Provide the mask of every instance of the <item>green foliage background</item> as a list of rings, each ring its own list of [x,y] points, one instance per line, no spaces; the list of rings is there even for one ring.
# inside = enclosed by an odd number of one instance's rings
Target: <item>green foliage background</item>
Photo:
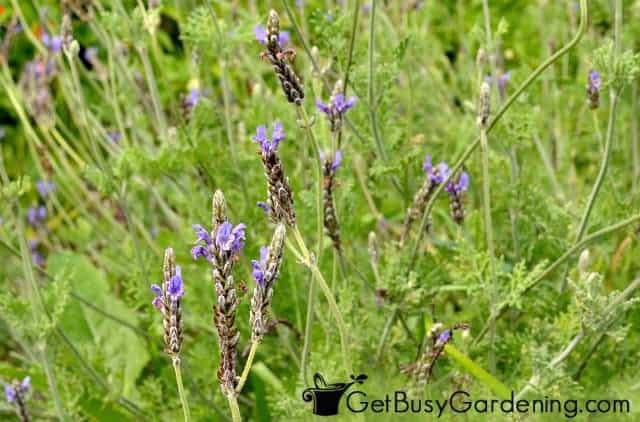
[[[248,308],[253,285],[250,262],[270,240],[274,228],[255,202],[265,200],[266,183],[253,135],[258,125],[281,121],[288,137],[278,149],[293,189],[300,228],[334,294],[347,325],[353,372],[370,376],[362,388],[373,397],[414,384],[400,368],[415,362],[432,322],[471,324],[468,337],[456,331],[451,348],[437,363],[424,395],[443,399],[459,388],[483,398],[497,397],[504,388],[518,392],[535,379],[529,397],[639,399],[638,353],[640,311],[629,296],[616,296],[639,277],[638,222],[592,241],[578,269],[579,250],[528,291],[531,281],[575,243],[575,234],[602,160],[613,86],[620,91],[609,167],[587,228],[588,235],[639,213],[640,153],[637,60],[640,1],[622,1],[621,54],[614,53],[614,1],[590,0],[588,29],[576,47],[557,61],[521,94],[490,134],[491,211],[496,248],[497,284],[492,283],[484,231],[480,149],[463,164],[472,181],[464,202],[466,219],[460,227],[451,220],[446,192],[434,202],[432,230],[419,245],[415,266],[410,259],[419,224],[403,247],[397,242],[407,208],[424,180],[422,161],[427,153],[452,165],[478,135],[475,112],[480,80],[493,70],[475,60],[480,47],[495,59],[501,72],[511,72],[505,95],[510,96],[539,64],[572,39],[578,29],[580,9],[571,1],[489,1],[492,45],[488,45],[482,1],[376,1],[373,66],[369,63],[370,1],[286,1],[297,27],[280,1],[161,1],[157,10],[135,1],[68,1],[74,37],[83,47],[99,47],[93,69],[88,69],[73,55],[47,53],[38,36],[44,31],[59,34],[64,10],[57,2],[9,1],[0,14],[4,37],[14,15],[25,22],[2,59],[0,107],[2,182],[0,213],[0,380],[6,383],[30,374],[34,389],[27,402],[36,420],[180,420],[182,414],[171,363],[163,352],[161,316],[151,305],[150,284],[161,279],[162,249],[173,246],[185,280],[183,374],[193,420],[231,420],[217,380],[218,349],[211,311],[215,298],[208,266],[192,260],[193,224],[209,225],[213,191],[223,189],[232,221],[247,223],[247,243],[234,274],[249,287],[237,314],[241,350],[249,343]],[[273,300],[273,317],[289,321],[266,336],[239,405],[246,420],[310,420],[310,407],[300,396],[316,371],[332,382],[347,380],[335,320],[317,287],[306,381],[301,372],[301,363],[311,277],[287,250]],[[268,9],[276,8],[298,54],[294,64],[305,83],[305,108],[315,122],[313,129],[323,148],[329,148],[329,128],[313,101],[328,101],[329,87],[346,73],[355,5],[359,5],[348,93],[359,97],[343,133],[344,162],[337,174],[336,202],[347,265],[343,272],[328,238],[317,235],[322,228],[317,207],[317,157],[297,119],[295,107],[286,102],[270,65],[258,58],[263,47],[255,41],[254,26],[265,23]],[[58,68],[50,83],[51,110],[36,114],[21,79],[29,60],[46,55]],[[602,72],[601,108],[591,112],[586,102],[585,86],[590,68]],[[507,303],[509,309],[497,322],[495,334],[473,343],[494,309]],[[25,222],[27,209],[41,204],[47,207],[46,227],[33,228]],[[34,186],[37,180],[54,181],[58,189],[43,201]],[[548,366],[576,335],[585,335],[560,365]],[[37,240],[47,263],[33,266],[28,240]],[[194,109],[186,113],[184,101],[191,88],[204,93]],[[638,420],[634,405],[630,415],[599,415],[602,420]],[[505,101],[494,88],[491,99],[494,113]],[[0,403],[1,418],[14,418],[13,406]],[[378,261],[372,264],[369,233],[374,232]],[[469,414],[469,420],[500,420],[500,415]],[[374,140],[371,113],[380,132],[381,149]],[[365,420],[395,420],[393,416],[366,414]],[[559,415],[532,416],[532,420],[558,420]]]

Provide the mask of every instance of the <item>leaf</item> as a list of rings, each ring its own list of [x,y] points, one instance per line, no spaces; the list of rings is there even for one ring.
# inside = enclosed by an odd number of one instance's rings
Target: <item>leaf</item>
[[[105,317],[86,307],[74,303],[68,306],[61,318],[61,326],[68,334],[71,340],[91,363],[104,365],[105,372],[110,374],[111,379],[118,381],[121,394],[126,397],[135,396],[135,384],[143,368],[150,359],[145,342],[129,329]],[[111,292],[104,272],[93,265],[88,258],[68,252],[63,252],[50,256],[49,267],[52,274],[65,273],[69,278],[74,291],[97,306],[117,316],[121,319],[133,325],[137,324],[137,315]]]

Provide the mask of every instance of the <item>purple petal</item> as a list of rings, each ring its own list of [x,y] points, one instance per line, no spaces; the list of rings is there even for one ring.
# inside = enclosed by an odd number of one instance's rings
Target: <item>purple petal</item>
[[[198,260],[200,258],[206,258],[204,259],[209,260],[211,259],[211,255],[207,247],[200,245],[196,245],[198,246],[194,246],[191,250],[191,253],[194,260]]]
[[[279,121],[276,121],[273,126],[272,135],[271,147],[275,150],[280,142],[285,139],[285,135],[284,131],[283,126]]]
[[[590,88],[597,90],[601,87],[601,78],[599,72],[595,70],[591,70],[589,73],[589,84]]]
[[[176,274],[169,280],[167,288],[167,292],[173,301],[176,301],[184,296],[184,290],[183,281],[181,275],[181,267],[177,265],[176,270]]]
[[[283,31],[279,33],[278,42],[281,48],[285,46],[289,43],[290,39],[290,35],[288,31]]]
[[[12,403],[15,401],[16,397],[16,391],[11,385],[7,384],[4,386],[6,399],[8,403]]]
[[[445,344],[448,343],[451,338],[451,335],[452,333],[450,329],[446,329],[440,334],[437,340],[437,343],[441,344]]]
[[[334,160],[331,166],[331,171],[334,172],[339,168],[342,162],[342,152],[341,150],[337,150],[335,155]]]
[[[331,111],[329,105],[327,105],[318,100],[316,100],[316,106],[320,112],[324,113],[328,115],[332,112]]]
[[[270,250],[269,247],[266,246],[262,246],[260,249],[260,263],[262,267],[262,268],[266,268],[266,262],[268,258]]]
[[[265,213],[269,214],[271,210],[269,205],[266,203],[262,201],[258,201],[257,204],[258,207],[262,209]]]
[[[163,292],[162,293],[162,288],[157,284],[152,284],[150,287],[151,291],[153,292],[156,297],[162,296]]]
[[[267,38],[266,30],[265,29],[263,25],[259,24],[254,28],[255,37],[257,41],[261,44],[266,44]]]
[[[467,172],[462,172],[459,179],[457,186],[457,190],[460,192],[463,192],[467,190],[469,185],[469,176]]]
[[[155,297],[152,301],[152,305],[159,310],[161,310],[162,312],[163,306],[163,301],[162,297]]]
[[[432,169],[432,158],[430,154],[427,154],[425,157],[423,164],[423,171],[426,173],[431,173]]]
[[[256,260],[252,260],[252,275],[257,284],[261,287],[264,287],[264,272],[262,267],[260,263]]]
[[[30,390],[31,386],[31,378],[30,376],[26,376],[22,381],[20,385],[20,387],[22,394],[24,394],[28,392]]]
[[[210,234],[207,231],[203,226],[198,224],[194,224],[192,227],[198,237],[196,241],[197,242],[202,241],[207,245],[211,245],[212,241]]]

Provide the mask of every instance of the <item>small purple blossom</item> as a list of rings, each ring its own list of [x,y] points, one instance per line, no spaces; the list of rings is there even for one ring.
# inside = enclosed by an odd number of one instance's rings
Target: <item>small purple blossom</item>
[[[226,252],[230,252],[235,255],[239,253],[244,245],[246,225],[241,223],[234,227],[230,222],[226,221],[220,225],[215,239],[217,247],[221,250]]]
[[[350,109],[354,106],[357,100],[357,97],[353,96],[345,100],[344,94],[337,94],[332,97],[330,103],[325,104],[320,101],[316,101],[316,105],[319,111],[331,117],[335,115],[342,116]]]
[[[210,235],[208,231],[201,225],[195,223],[192,227],[198,237],[196,241],[196,243],[201,241],[203,242],[208,246],[212,245],[212,240]]]
[[[256,130],[256,135],[252,139],[260,145],[261,149],[264,153],[268,153],[275,152],[280,142],[285,139],[285,135],[284,131],[283,126],[278,120],[273,124],[272,135],[271,139],[268,138],[267,133],[267,129],[265,125],[258,126]]]
[[[119,143],[122,137],[121,133],[118,131],[112,130],[107,133],[107,136],[111,142],[116,143],[116,144]]]
[[[594,70],[590,70],[589,75],[588,81],[590,89],[599,90],[601,86],[601,79],[600,74],[598,71]]]
[[[196,245],[191,249],[191,253],[194,260],[198,260],[200,258],[204,258],[209,261],[212,257],[210,252],[207,247],[200,245]]]
[[[176,265],[176,273],[169,281],[167,285],[167,293],[171,300],[175,302],[180,299],[184,296],[184,288],[183,281],[181,273],[181,267]]]
[[[436,185],[442,183],[449,175],[450,171],[448,165],[443,161],[441,162],[434,168],[432,164],[432,159],[431,155],[427,154],[424,161],[423,166],[423,170],[428,176],[431,183]]]
[[[265,45],[267,42],[267,35],[266,30],[263,25],[259,24],[254,28],[255,39],[261,44]],[[285,31],[281,31],[279,34],[278,39],[279,46],[282,48],[288,44],[290,40],[290,36],[289,32]]]
[[[46,208],[43,205],[37,208],[33,207],[28,208],[27,213],[27,220],[30,225],[34,228],[45,222],[47,214]]]
[[[497,79],[497,87],[501,98],[504,98],[506,93],[506,86],[511,78],[512,72],[508,71],[504,73],[501,73]],[[487,75],[484,79],[487,83],[492,84],[494,78],[490,75]]]
[[[452,196],[460,195],[459,194],[468,190],[469,182],[469,176],[467,172],[462,172],[456,182],[450,181],[444,189]]]
[[[452,335],[452,331],[451,329],[447,329],[443,331],[442,331],[439,336],[436,343],[443,346],[450,341]]]
[[[258,207],[262,209],[265,213],[269,214],[271,211],[271,207],[266,203],[262,201],[258,201],[257,204]]]
[[[56,188],[56,184],[52,181],[48,181],[40,180],[36,182],[36,188],[40,196],[45,201],[49,194],[55,192],[57,187]]]
[[[98,54],[98,48],[96,47],[91,47],[84,49],[82,52],[82,58],[86,61],[90,63],[94,62]]]
[[[339,168],[341,166],[342,160],[343,154],[342,156],[342,152],[339,148],[336,152],[334,157],[331,163],[330,169],[331,173],[335,173]],[[320,159],[323,164],[325,164],[326,156],[327,155],[323,152],[325,151],[320,151]]]
[[[184,107],[188,109],[189,110],[191,110],[196,107],[198,103],[199,103],[202,96],[202,94],[201,90],[195,88],[190,90],[188,94],[185,97],[183,103]]]
[[[6,399],[8,403],[12,403],[16,400],[18,395],[23,396],[29,392],[31,388],[31,380],[30,376],[26,376],[20,383],[16,388],[14,381],[14,385],[9,384],[5,384],[5,393]]]
[[[60,52],[62,47],[62,37],[58,36],[52,36],[45,32],[42,34],[41,41],[49,51],[55,54]]]
[[[153,292],[155,296],[153,300],[152,301],[152,305],[158,309],[161,310],[163,309],[163,293],[162,288],[158,285],[153,283],[150,287],[151,291]]]
[[[260,260],[251,260],[253,269],[252,271],[252,275],[258,285],[263,288],[264,286],[264,277],[266,270],[266,264],[269,254],[269,247],[264,246],[260,248]]]

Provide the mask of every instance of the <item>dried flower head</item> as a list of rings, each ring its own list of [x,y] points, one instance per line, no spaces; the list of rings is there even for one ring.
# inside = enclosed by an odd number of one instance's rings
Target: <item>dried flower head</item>
[[[285,137],[284,131],[280,123],[276,122],[273,126],[272,136],[270,140],[266,134],[266,126],[259,126],[253,140],[260,145],[260,153],[268,182],[267,199],[266,203],[259,201],[258,206],[264,209],[275,223],[284,222],[290,226],[294,226],[296,221],[293,200],[293,194],[287,178],[285,177],[282,163],[277,154],[277,148],[279,144]]]
[[[152,303],[163,315],[163,322],[165,351],[174,361],[178,360],[183,340],[183,328],[181,316],[181,300],[184,295],[184,285],[180,267],[176,265],[174,252],[172,248],[167,248],[165,252],[163,268],[163,280],[162,285],[152,284],[150,287],[154,295]]]
[[[271,10],[268,17],[266,34],[264,39],[267,50],[261,54],[262,58],[270,62],[276,74],[279,79],[283,90],[288,101],[297,105],[301,105],[304,98],[304,92],[302,82],[292,67],[290,63],[295,57],[295,51],[291,49],[283,49],[283,38],[280,31],[280,22],[278,14],[273,10]],[[256,37],[263,35],[256,32]]]
[[[256,285],[251,302],[250,313],[250,322],[252,333],[252,341],[256,342],[260,341],[267,330],[268,317],[267,313],[273,296],[273,285],[278,277],[283,255],[286,230],[284,224],[279,224],[275,231],[271,242],[270,247],[262,247],[260,251],[260,260],[252,260],[253,271],[252,274],[256,282]]]
[[[21,422],[27,422],[31,420],[26,407],[26,397],[31,389],[31,378],[27,375],[22,381],[14,380],[9,384],[5,384],[4,388],[6,400],[10,404],[14,404],[16,409],[16,414]]]

